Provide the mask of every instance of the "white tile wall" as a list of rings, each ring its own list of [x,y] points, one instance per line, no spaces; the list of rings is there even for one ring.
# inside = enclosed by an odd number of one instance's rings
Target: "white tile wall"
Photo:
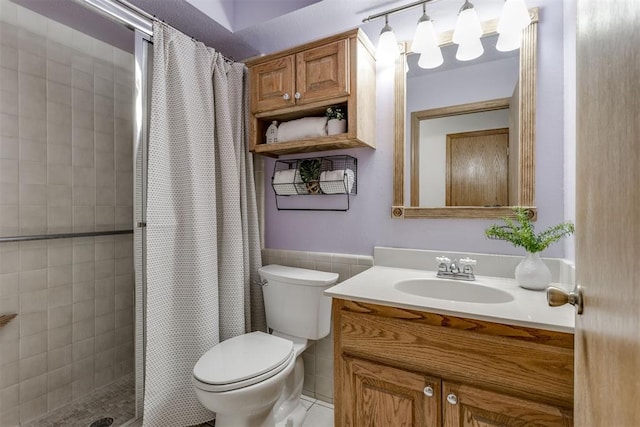
[[[0,236],[132,228],[132,108],[133,56],[5,0],[0,0]],[[117,379],[133,370],[133,273],[132,236],[127,235],[0,244],[0,313],[18,313],[17,317],[0,331],[0,426],[12,426],[40,416]]]
[[[338,282],[343,281],[373,266],[373,257],[369,256],[298,251],[271,249],[262,249],[263,264],[278,264],[287,266],[334,272],[339,274]],[[302,354],[305,366],[305,379],[303,389],[304,394],[329,403],[333,403],[333,332],[326,337],[314,343]]]

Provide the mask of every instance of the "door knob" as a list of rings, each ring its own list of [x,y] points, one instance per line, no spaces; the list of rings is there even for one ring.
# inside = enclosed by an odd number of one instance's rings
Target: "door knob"
[[[301,96],[300,92],[296,92],[294,95],[294,98],[297,100],[301,98]]]
[[[447,395],[447,399],[448,403],[453,404],[451,405],[456,405],[458,402],[457,396],[453,393],[451,393]]]
[[[428,397],[432,397],[434,394],[434,389],[430,386],[426,386],[423,391],[426,396]]]
[[[569,292],[560,288],[551,286],[547,288],[547,299],[548,305],[552,307],[561,306],[568,303],[575,306],[578,315],[582,314],[583,310],[583,299],[582,288],[578,285],[573,292]]]
[[[284,93],[283,98],[285,100],[289,100],[290,98],[290,97],[289,93]]]

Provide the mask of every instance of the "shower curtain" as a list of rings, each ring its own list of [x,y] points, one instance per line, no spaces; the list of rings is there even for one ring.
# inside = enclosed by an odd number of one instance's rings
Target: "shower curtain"
[[[244,64],[228,63],[222,55],[168,26],[155,21],[148,173],[147,255],[147,315],[145,392],[143,426],[182,426],[198,424],[213,418],[213,414],[202,407],[196,398],[191,379],[193,367],[202,354],[221,341],[248,331],[265,329],[263,301],[257,270],[261,265],[259,236],[252,159],[246,150],[247,100]]]

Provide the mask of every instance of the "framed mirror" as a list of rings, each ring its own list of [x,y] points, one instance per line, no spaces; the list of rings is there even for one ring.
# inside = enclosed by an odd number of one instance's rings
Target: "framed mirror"
[[[506,76],[500,69],[494,78],[514,87],[510,96],[494,97],[483,88],[474,96],[485,96],[476,102],[456,104],[455,87],[451,87],[451,96],[440,96],[433,100],[438,106],[434,108],[415,110],[414,103],[407,105],[407,89],[414,96],[428,97],[433,91],[407,86],[407,56],[414,57],[405,44],[401,57],[396,61],[395,82],[394,167],[394,194],[392,218],[497,218],[512,215],[513,206],[528,207],[531,217],[535,218],[535,127],[537,40],[538,8],[530,9],[533,22],[524,30],[521,50],[508,54],[510,59],[492,62],[493,66],[510,63],[514,77]],[[474,67],[470,66],[451,70],[438,70],[437,84],[446,87],[447,79],[454,74],[473,83]],[[486,55],[495,48],[495,40],[486,39],[496,35],[497,20],[483,22],[483,41]],[[440,44],[443,49],[452,44],[452,31],[440,35]],[[420,79],[431,78],[428,74]]]

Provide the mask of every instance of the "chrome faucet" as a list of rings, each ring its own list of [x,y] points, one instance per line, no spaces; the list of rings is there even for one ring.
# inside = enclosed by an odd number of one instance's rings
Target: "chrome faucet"
[[[446,278],[457,280],[463,280],[472,281],[476,279],[473,272],[473,267],[478,262],[468,257],[459,260],[455,259],[452,262],[449,258],[442,256],[435,259],[439,262],[437,274],[437,277]],[[462,266],[462,270],[460,269],[460,265]]]

